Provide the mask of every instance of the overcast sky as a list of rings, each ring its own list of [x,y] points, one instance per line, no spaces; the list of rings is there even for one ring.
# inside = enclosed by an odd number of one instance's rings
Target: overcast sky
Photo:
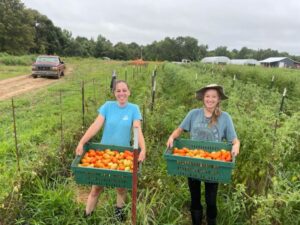
[[[118,42],[130,43],[135,42],[140,45],[145,45],[162,40],[166,37],[175,38],[181,36],[190,36],[196,38],[199,44],[205,44],[212,50],[219,46],[227,46],[229,50],[236,49],[240,50],[244,46],[255,50],[270,48],[281,52],[285,51],[293,55],[300,55],[300,0],[201,0],[101,0],[21,0],[27,8],[35,9],[49,18],[57,26],[72,32],[73,37],[79,36],[96,39],[98,35],[102,35],[114,44]]]

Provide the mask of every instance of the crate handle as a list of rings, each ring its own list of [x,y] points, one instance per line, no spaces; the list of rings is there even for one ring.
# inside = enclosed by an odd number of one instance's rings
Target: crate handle
[[[76,155],[75,160],[79,159],[84,155],[84,151],[81,155]]]
[[[166,152],[169,153],[169,152],[172,153],[172,147],[170,148],[171,147],[167,147]]]

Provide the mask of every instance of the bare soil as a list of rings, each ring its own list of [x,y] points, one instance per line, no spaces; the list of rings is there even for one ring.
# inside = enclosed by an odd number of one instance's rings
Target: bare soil
[[[22,75],[24,76],[20,76],[12,78],[1,80],[0,81],[0,100],[5,100],[22,94],[25,93],[38,90],[53,83],[57,82],[62,79],[64,79],[64,76],[59,79],[49,78],[38,78],[34,79],[31,75]],[[67,67],[65,72],[65,76],[69,75],[72,71],[72,69],[73,68]]]

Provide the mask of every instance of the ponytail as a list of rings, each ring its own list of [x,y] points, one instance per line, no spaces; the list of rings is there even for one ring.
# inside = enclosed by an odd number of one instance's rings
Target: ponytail
[[[218,119],[221,114],[220,102],[218,102],[218,104],[216,106],[215,110],[213,111],[211,119],[208,125],[210,127],[211,127],[216,124]]]

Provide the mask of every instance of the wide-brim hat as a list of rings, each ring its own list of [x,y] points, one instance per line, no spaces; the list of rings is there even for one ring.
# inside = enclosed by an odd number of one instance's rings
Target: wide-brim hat
[[[208,89],[213,89],[217,90],[222,101],[223,100],[227,99],[229,98],[225,95],[223,87],[219,85],[215,84],[210,84],[202,88],[197,91],[196,92],[196,99],[201,100],[203,100],[204,94]]]

